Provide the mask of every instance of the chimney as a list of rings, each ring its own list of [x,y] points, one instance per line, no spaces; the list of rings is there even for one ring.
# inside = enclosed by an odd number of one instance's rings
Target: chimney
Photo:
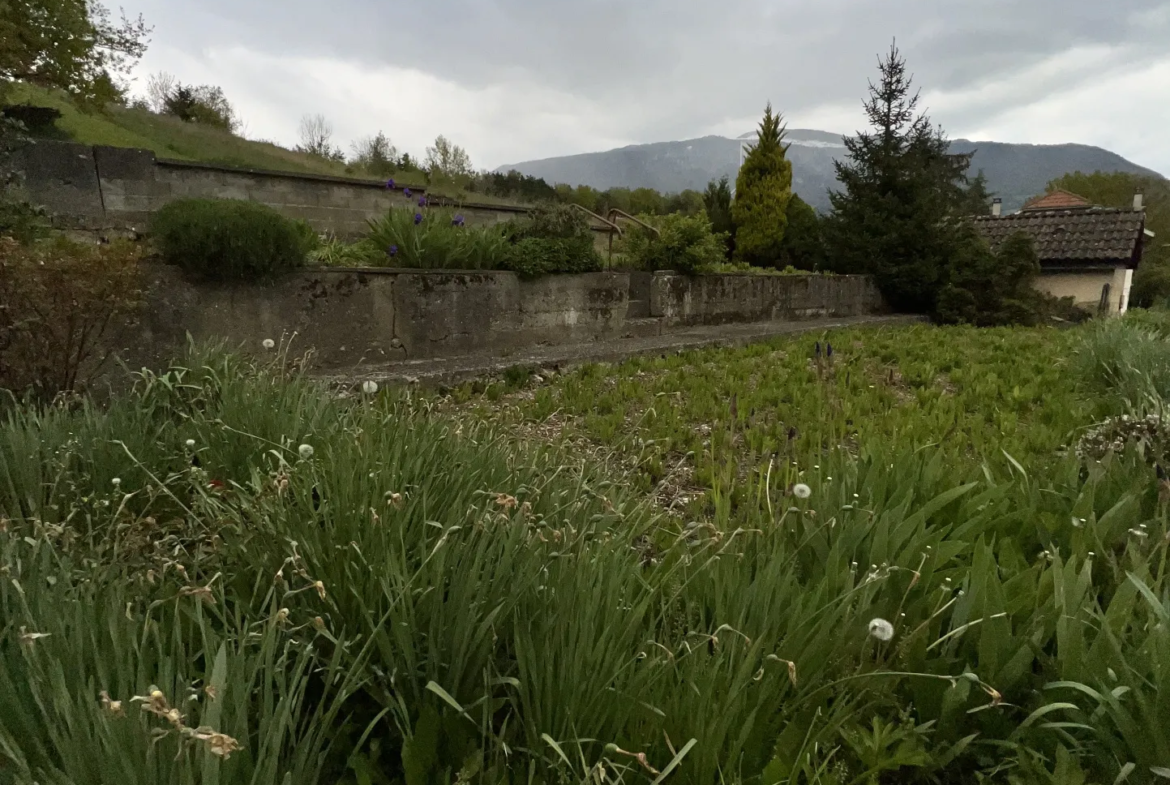
[[[1139,211],[1143,210],[1143,195],[1141,191],[1137,191],[1134,196],[1133,203],[1133,208],[1135,211]]]
[[[992,200],[991,216],[996,217],[1000,217],[1002,212],[1002,198],[997,197]]]

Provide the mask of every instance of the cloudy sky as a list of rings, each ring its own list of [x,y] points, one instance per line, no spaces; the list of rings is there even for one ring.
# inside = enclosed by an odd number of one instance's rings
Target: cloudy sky
[[[480,169],[532,159],[713,134],[736,136],[753,128],[767,101],[785,114],[790,126],[848,133],[858,129],[867,82],[876,72],[876,58],[896,36],[932,116],[954,138],[1039,143],[1079,142],[1104,146],[1142,165],[1170,174],[1170,0],[342,0],[199,0],[125,0],[127,13],[141,13],[154,28],[152,44],[137,73],[140,89],[147,74],[164,69],[185,82],[218,84],[241,113],[247,136],[295,144],[300,117],[320,112],[330,120],[341,145],[383,129],[399,149],[418,155],[440,132],[465,147]]]

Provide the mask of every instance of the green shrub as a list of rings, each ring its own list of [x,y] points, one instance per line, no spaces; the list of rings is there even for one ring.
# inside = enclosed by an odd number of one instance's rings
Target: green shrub
[[[1047,313],[1050,298],[1035,289],[1032,284],[1041,269],[1032,239],[1020,231],[1008,238],[995,253],[968,225],[948,266],[947,279],[937,298],[934,317],[939,323],[948,324],[968,323],[978,326],[1013,325],[1032,325],[1040,323]]]
[[[712,231],[711,223],[705,214],[695,215],[672,214],[657,218],[642,216],[643,220],[655,226],[658,234],[640,226],[627,231],[618,244],[618,249],[631,268],[641,270],[672,270],[688,274],[704,272],[724,263],[726,250],[726,236]]]
[[[563,274],[593,272],[602,269],[602,259],[595,249],[592,232],[586,215],[568,205],[551,204],[535,207],[524,220],[509,222],[502,230],[511,242],[503,268],[516,272],[521,278],[532,278],[548,274]]]
[[[266,205],[244,200],[182,199],[168,204],[152,216],[150,230],[156,246],[164,261],[178,266],[194,276],[212,280],[253,280],[267,278],[302,266],[308,249],[303,231],[297,224]]]
[[[128,325],[142,298],[139,271],[140,248],[128,242],[94,245],[74,243],[61,238],[22,247],[13,238],[0,238],[0,388],[49,400],[61,392],[78,390],[106,361],[118,330]]]
[[[418,269],[448,269],[481,270],[501,269],[509,253],[509,243],[501,227],[470,227],[465,225],[462,216],[451,210],[426,207],[390,209],[383,217],[370,222],[370,231],[365,242],[378,250],[371,263],[382,266]]]
[[[514,272],[523,278],[533,278],[549,274],[584,273],[602,270],[602,261],[590,237],[557,238],[525,237],[511,245],[503,267]]]

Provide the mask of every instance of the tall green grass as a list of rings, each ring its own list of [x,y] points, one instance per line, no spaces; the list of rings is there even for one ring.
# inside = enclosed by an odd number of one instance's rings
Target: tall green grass
[[[904,429],[861,438],[848,449],[810,438],[739,473],[719,474],[707,491],[736,496],[735,507],[682,517],[664,516],[624,480],[557,448],[518,447],[497,431],[434,410],[429,399],[401,393],[339,399],[305,379],[281,353],[259,368],[214,352],[195,355],[104,408],[10,409],[0,430],[0,571],[0,773],[21,782],[679,782],[1073,781],[1079,771],[1099,781],[1155,782],[1170,753],[1170,696],[1166,685],[1167,510],[1152,468],[1132,452],[1083,465],[1070,453],[1028,466],[980,441],[978,453],[919,441],[908,412]],[[909,372],[944,337],[982,341],[974,332],[908,330],[890,338]],[[847,408],[852,382],[821,391]],[[890,641],[869,633],[875,618],[894,627]],[[988,417],[1004,405],[995,397],[973,414]],[[809,484],[808,499],[793,494],[795,481]],[[1009,351],[1016,333],[995,333]]]

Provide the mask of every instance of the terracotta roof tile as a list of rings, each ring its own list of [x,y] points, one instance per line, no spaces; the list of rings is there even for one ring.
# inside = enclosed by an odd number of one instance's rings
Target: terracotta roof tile
[[[1088,199],[1064,190],[1059,189],[1032,199],[1025,203],[1022,209],[1026,211],[1091,207],[1092,203]]]
[[[1144,212],[1095,207],[1087,209],[1047,210],[1031,210],[1004,216],[979,216],[974,219],[975,227],[994,249],[1016,231],[1023,231],[1032,236],[1041,263],[1070,262],[1090,264],[1108,262],[1127,264],[1133,263],[1144,226]]]

